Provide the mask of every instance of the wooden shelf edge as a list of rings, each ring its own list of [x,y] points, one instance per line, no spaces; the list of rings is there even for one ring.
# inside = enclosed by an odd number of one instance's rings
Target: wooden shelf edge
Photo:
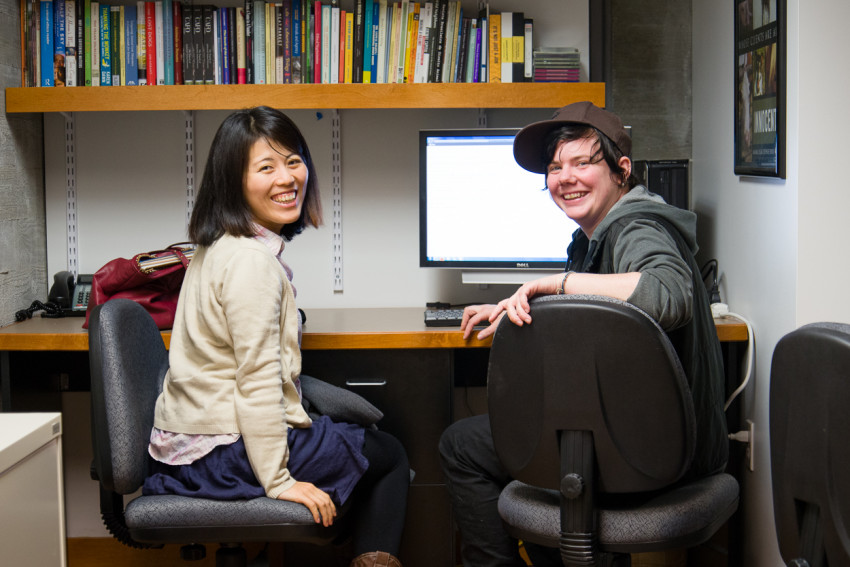
[[[573,102],[588,100],[599,106],[605,106],[605,83],[429,83],[425,84],[225,85],[189,85],[101,87],[39,87],[31,88],[11,87],[6,89],[6,113],[196,110],[231,110],[263,104],[283,109],[404,109],[427,108],[557,108]]]

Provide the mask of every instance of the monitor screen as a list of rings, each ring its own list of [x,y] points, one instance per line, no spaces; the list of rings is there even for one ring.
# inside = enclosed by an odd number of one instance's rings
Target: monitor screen
[[[517,164],[513,156],[513,139],[519,129],[467,129],[463,130],[420,130],[420,267],[462,268],[466,271],[476,269],[499,269],[514,272],[564,269],[566,250],[577,224],[566,216],[552,200],[546,187],[544,175],[528,172]]]

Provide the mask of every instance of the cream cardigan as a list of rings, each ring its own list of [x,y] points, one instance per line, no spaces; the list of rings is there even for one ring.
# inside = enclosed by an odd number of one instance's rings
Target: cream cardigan
[[[253,471],[269,497],[275,498],[295,483],[286,467],[288,459],[287,432],[289,427],[309,427],[312,421],[303,409],[293,380],[300,376],[301,358],[298,342],[298,316],[291,285],[281,265],[267,247],[252,238],[224,235],[210,246],[199,248],[189,266],[181,289],[171,341],[169,359],[170,366],[161,394],[157,400],[154,426],[162,430],[190,434],[241,433]]]

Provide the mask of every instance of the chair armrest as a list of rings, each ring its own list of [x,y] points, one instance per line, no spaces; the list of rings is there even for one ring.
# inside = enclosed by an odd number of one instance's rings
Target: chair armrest
[[[329,417],[334,421],[351,423],[367,427],[372,426],[383,417],[383,413],[373,405],[358,394],[306,375],[301,375],[300,379],[303,399],[307,402],[305,406],[308,412],[312,410]]]

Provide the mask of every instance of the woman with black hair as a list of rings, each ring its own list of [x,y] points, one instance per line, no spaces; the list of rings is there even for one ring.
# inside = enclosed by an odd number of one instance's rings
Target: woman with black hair
[[[170,367],[158,399],[149,450],[153,459],[152,473],[145,482],[144,494],[173,494],[218,499],[268,497],[300,503],[308,508],[317,524],[332,525],[339,505],[353,499],[355,566],[400,565],[397,559],[406,509],[409,467],[405,450],[392,435],[325,418],[311,419],[302,406],[299,381],[301,321],[295,302],[292,271],[282,258],[285,244],[307,227],[321,225],[322,213],[314,165],[307,144],[297,126],[284,114],[265,106],[234,112],[223,122],[214,138],[189,225],[189,237],[199,245],[185,276],[178,303],[169,354]]]

